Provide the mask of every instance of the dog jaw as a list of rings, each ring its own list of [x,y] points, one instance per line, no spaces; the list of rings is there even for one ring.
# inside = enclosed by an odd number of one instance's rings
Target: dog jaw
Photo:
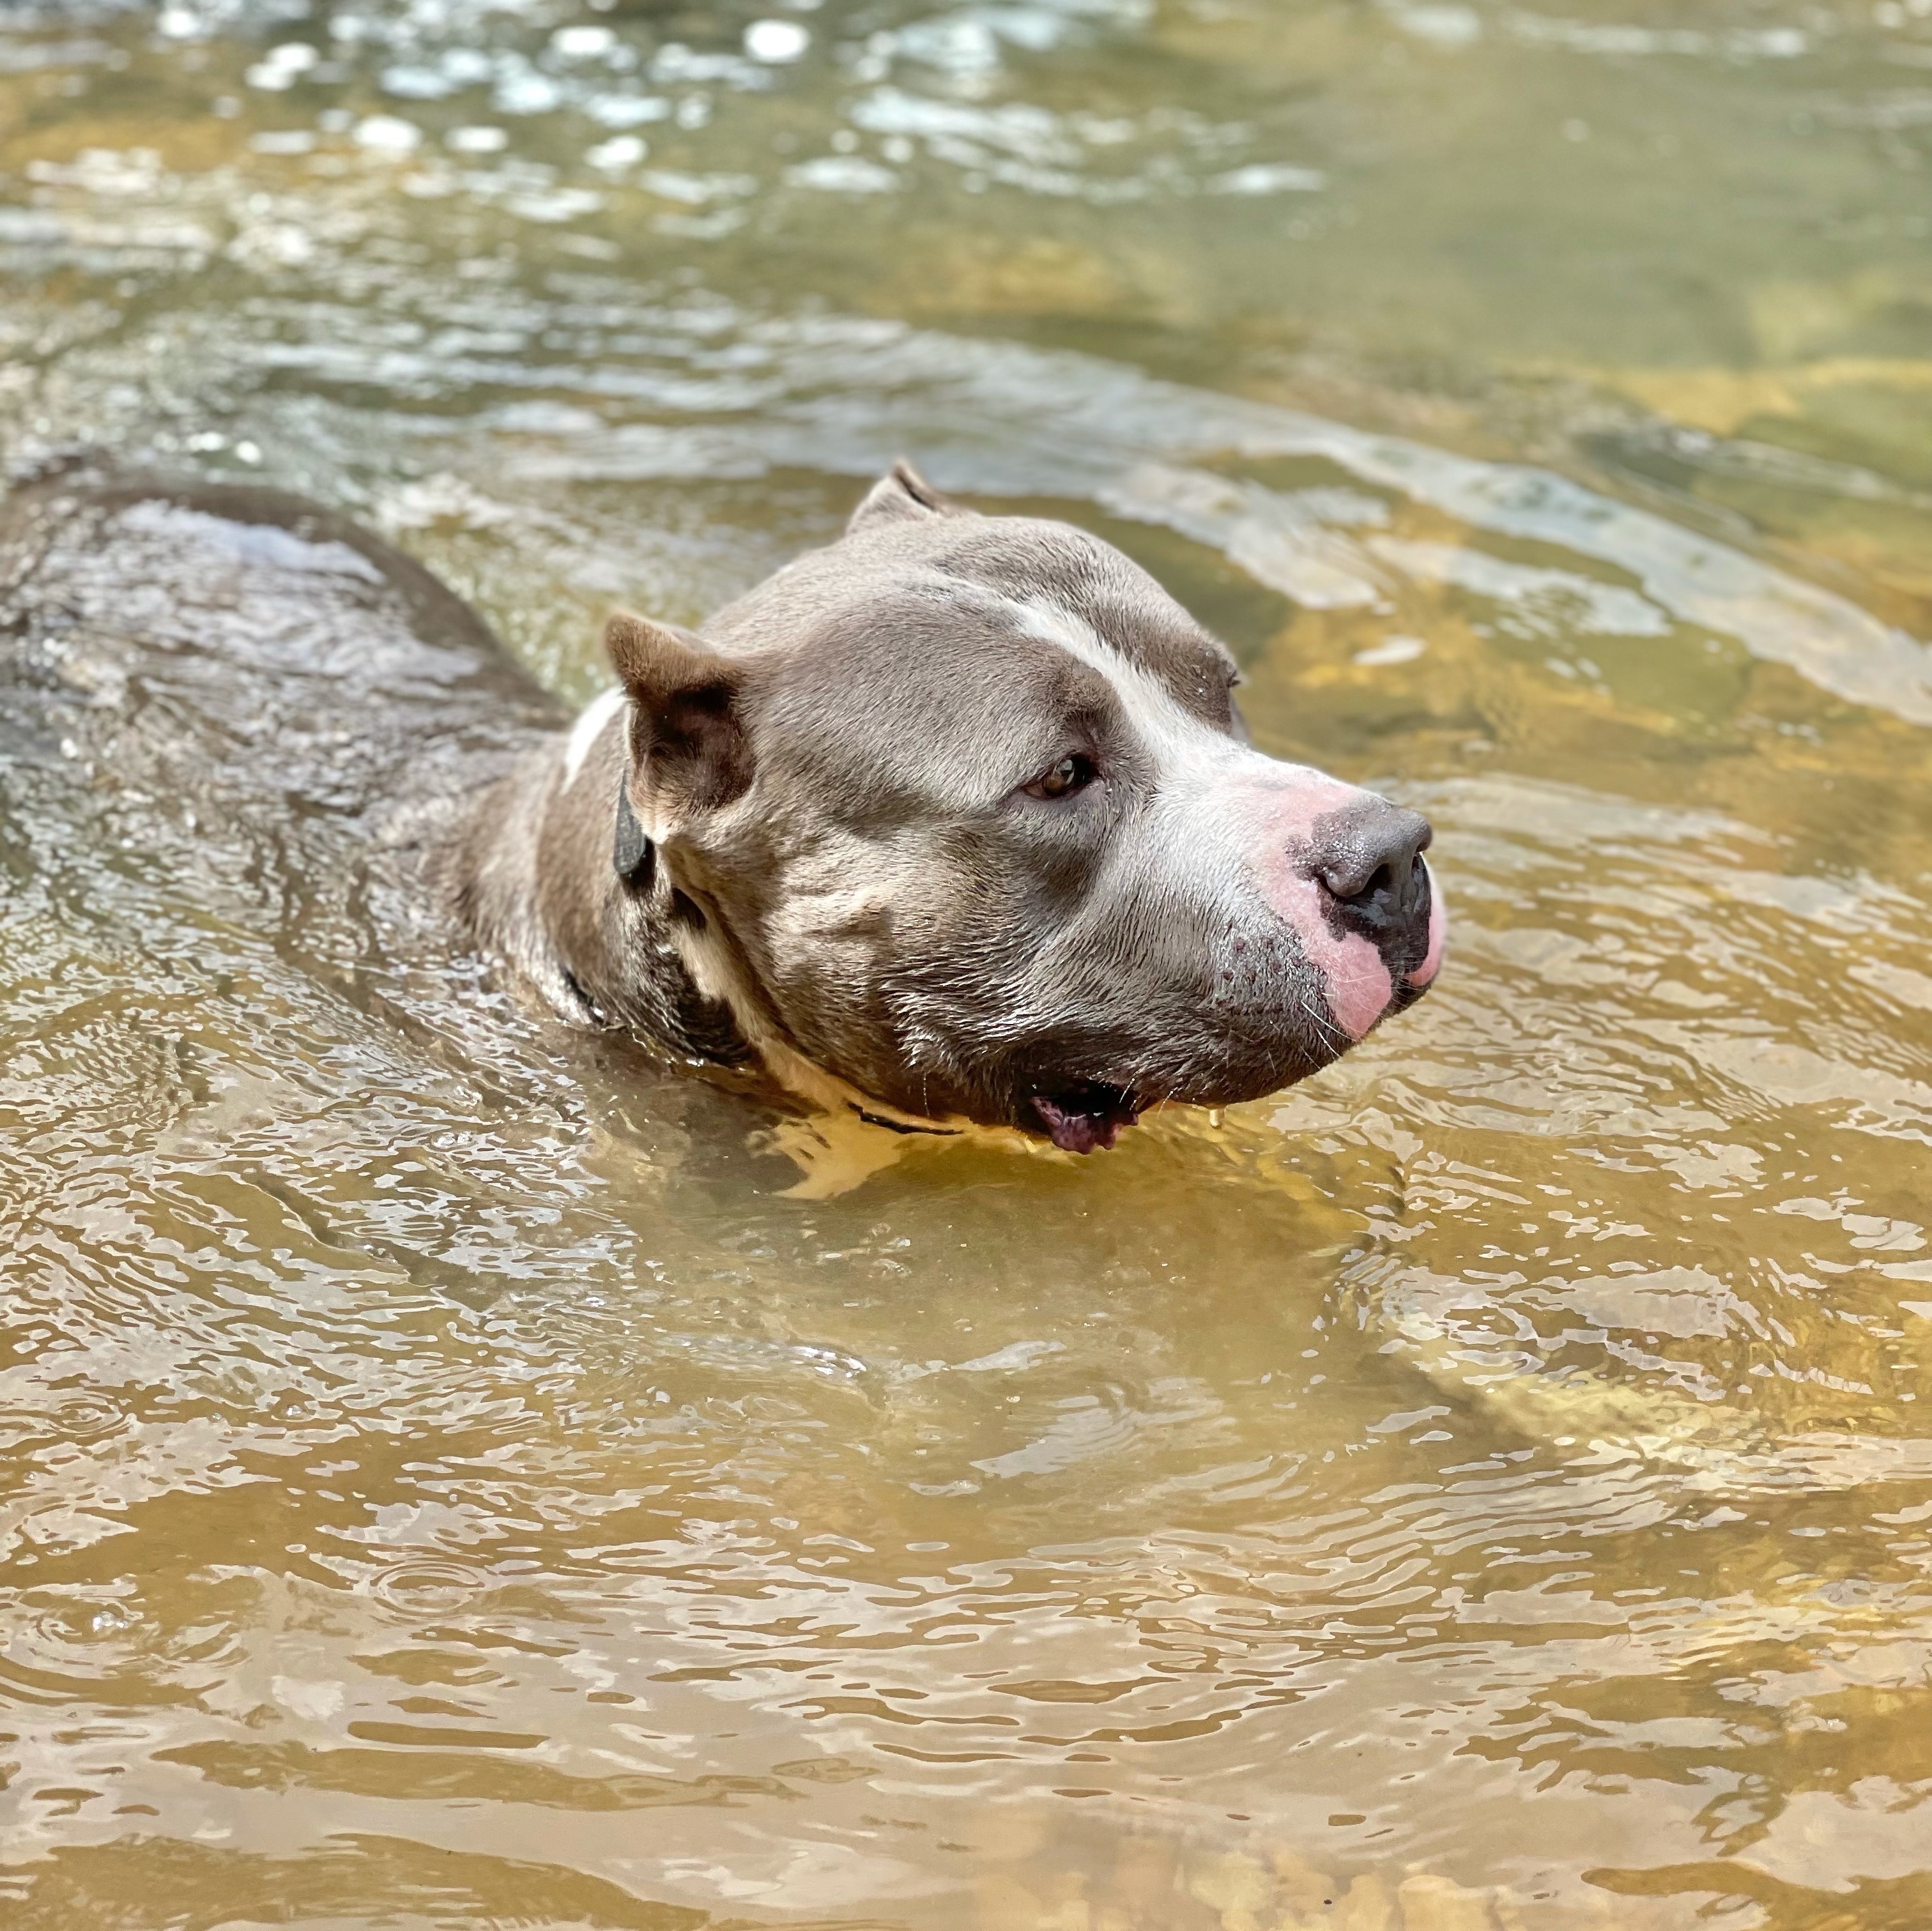
[[[1029,1102],[1054,1145],[1067,1152],[1084,1154],[1114,1147],[1121,1132],[1136,1123],[1146,1103],[1131,1090],[1088,1081],[1054,1094],[1036,1093]]]

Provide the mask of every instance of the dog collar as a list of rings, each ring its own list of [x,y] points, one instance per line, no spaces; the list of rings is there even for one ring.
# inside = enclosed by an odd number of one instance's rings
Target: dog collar
[[[628,781],[621,779],[618,790],[613,848],[613,868],[626,887],[635,891],[648,890],[655,880],[655,848],[636,816],[628,794]]]

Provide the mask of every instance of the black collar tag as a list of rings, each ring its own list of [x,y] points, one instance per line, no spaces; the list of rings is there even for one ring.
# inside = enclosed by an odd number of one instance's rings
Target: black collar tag
[[[647,891],[655,881],[655,848],[639,823],[628,796],[627,781],[620,781],[613,849],[613,867],[619,877],[632,891]]]

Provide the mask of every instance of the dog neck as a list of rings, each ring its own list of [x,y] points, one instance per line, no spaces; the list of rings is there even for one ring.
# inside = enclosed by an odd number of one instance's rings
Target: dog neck
[[[700,913],[677,889],[634,818],[620,825],[618,799],[626,759],[620,694],[592,705],[568,734],[546,739],[478,799],[452,856],[452,896],[479,949],[504,958],[542,1001],[572,1024],[629,1030],[674,1060],[732,1066],[745,1066],[755,1054],[730,1004],[705,985],[690,961],[688,923]]]
[[[733,1067],[759,1064],[776,1083],[814,1108],[904,1133],[956,1134],[965,1123],[907,1114],[831,1074],[798,1050],[764,996],[747,962],[713,911],[680,886],[674,859],[653,841],[628,805],[622,695],[612,691],[588,708],[568,733],[548,740],[478,802],[460,856],[456,898],[479,947],[508,958],[544,1002],[575,1025],[628,1030],[677,1060]]]

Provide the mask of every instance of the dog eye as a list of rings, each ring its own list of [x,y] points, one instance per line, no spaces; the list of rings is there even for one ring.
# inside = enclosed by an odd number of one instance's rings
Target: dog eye
[[[1055,799],[1070,796],[1093,781],[1099,774],[1094,760],[1083,754],[1071,753],[1060,759],[1053,767],[1024,788],[1028,796],[1042,799]]]

